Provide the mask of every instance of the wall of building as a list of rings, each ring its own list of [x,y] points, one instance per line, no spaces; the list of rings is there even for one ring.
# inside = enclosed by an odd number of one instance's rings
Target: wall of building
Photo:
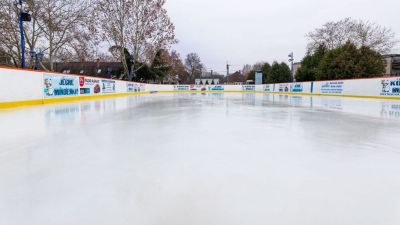
[[[18,101],[23,106],[26,102],[37,103],[57,102],[59,100],[65,101],[70,100],[121,95],[142,94],[154,92],[187,92],[204,91],[215,92],[219,91],[232,92],[251,92],[270,93],[297,94],[337,96],[382,98],[390,98],[400,100],[400,77],[394,77],[352,80],[330,81],[305,82],[301,83],[289,83],[258,85],[167,85],[145,84],[100,78],[84,76],[62,74],[0,68],[0,107],[7,107],[18,105]]]

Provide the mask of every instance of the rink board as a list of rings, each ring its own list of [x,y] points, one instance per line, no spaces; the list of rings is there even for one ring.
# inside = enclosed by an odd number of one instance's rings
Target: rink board
[[[400,77],[383,77],[379,78],[347,80],[306,82],[257,85],[169,85],[147,84],[85,76],[37,71],[6,68],[0,68],[0,108],[9,108],[21,106],[32,105],[98,98],[122,96],[142,94],[169,92],[247,92],[302,95],[333,96],[346,97],[372,98],[393,99],[400,100]]]

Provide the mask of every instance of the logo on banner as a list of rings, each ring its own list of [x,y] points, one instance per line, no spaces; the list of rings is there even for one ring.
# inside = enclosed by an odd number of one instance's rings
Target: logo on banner
[[[382,80],[381,82],[382,88],[381,95],[391,96],[395,96],[400,95],[400,78],[396,78],[398,79],[389,80],[391,79]]]
[[[79,81],[80,87],[83,87],[85,84],[85,78],[83,77],[79,77]]]

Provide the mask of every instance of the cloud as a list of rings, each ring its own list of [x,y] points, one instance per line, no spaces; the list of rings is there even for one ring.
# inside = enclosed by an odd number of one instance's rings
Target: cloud
[[[385,0],[369,2],[366,4],[365,0],[342,0],[330,1],[310,0],[306,1],[290,0],[274,1],[268,0],[167,0],[167,8],[171,17],[176,26],[177,36],[180,42],[172,47],[180,52],[182,57],[191,52],[197,52],[206,66],[215,71],[223,72],[227,61],[235,65],[253,64],[260,61],[287,61],[287,54],[293,51],[298,62],[304,55],[307,42],[305,34],[329,21],[342,19],[346,17],[351,17],[358,19],[369,20],[391,28],[398,34],[400,33],[397,16],[397,11],[400,7],[400,0]],[[242,69],[238,66],[235,70]]]

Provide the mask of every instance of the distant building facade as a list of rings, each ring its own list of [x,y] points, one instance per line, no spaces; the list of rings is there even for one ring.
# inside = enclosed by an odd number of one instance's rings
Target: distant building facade
[[[295,76],[297,73],[297,72],[301,67],[301,62],[295,62],[293,65],[293,69]]]
[[[387,55],[384,55],[384,56],[386,63],[386,68],[385,66],[386,71],[386,75],[400,75],[400,54],[391,54]]]

